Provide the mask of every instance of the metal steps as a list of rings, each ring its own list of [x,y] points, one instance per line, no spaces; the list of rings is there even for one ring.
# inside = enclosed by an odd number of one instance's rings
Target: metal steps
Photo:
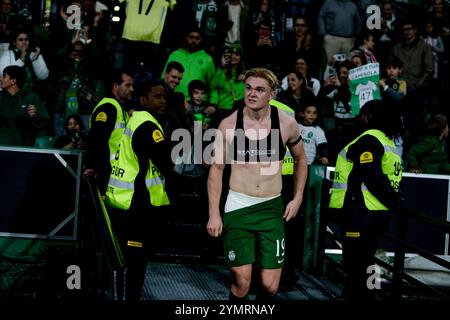
[[[223,266],[174,264],[164,263],[149,263],[147,269],[143,292],[141,299],[144,300],[228,300],[229,291],[230,273],[228,269]],[[336,297],[333,291],[327,289],[328,283],[308,275],[298,273],[298,279],[292,290],[288,291],[279,292],[277,299],[282,300],[334,300]],[[251,298],[254,299],[255,294],[251,292]]]

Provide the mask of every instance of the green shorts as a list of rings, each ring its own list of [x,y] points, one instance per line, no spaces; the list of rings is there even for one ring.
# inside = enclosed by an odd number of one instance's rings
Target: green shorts
[[[223,239],[225,258],[229,267],[238,266],[255,263],[259,267],[265,269],[275,269],[282,268],[284,260],[285,247],[284,230],[284,206],[281,196],[252,206],[225,213],[223,219],[224,223],[223,232]]]

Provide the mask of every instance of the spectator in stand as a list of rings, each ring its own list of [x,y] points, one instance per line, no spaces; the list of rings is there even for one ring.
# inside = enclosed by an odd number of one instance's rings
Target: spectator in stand
[[[305,107],[304,102],[310,100],[314,97],[312,90],[311,90],[306,87],[306,82],[305,78],[302,73],[294,70],[287,75],[288,89],[284,91],[279,94],[277,100],[285,104],[294,110],[296,114],[296,118],[298,122],[300,115],[300,111]]]
[[[281,73],[286,74],[292,68],[292,64],[296,59],[297,57],[301,56],[308,60],[309,64],[309,71],[313,77],[318,77],[320,68],[325,64],[324,59],[323,49],[321,45],[311,34],[309,30],[309,22],[305,16],[296,16],[293,20],[293,32],[286,33],[284,40],[281,43],[279,47],[279,57],[284,57],[277,62],[281,64]]]
[[[373,52],[375,45],[375,40],[372,32],[370,31],[364,31],[359,37],[360,46],[355,50],[357,50],[361,51],[365,58],[366,63],[375,63],[378,61],[377,60],[374,53]]]
[[[300,121],[299,123],[300,131],[304,145],[305,152],[307,159],[307,164],[310,165],[316,163],[325,165],[329,165],[329,157],[327,140],[323,129],[317,125],[318,111],[313,99],[309,101],[305,102],[305,107],[300,112]]]
[[[381,88],[383,100],[388,105],[392,104],[394,101],[397,102],[401,101],[407,93],[407,85],[406,81],[401,78],[401,74],[403,70],[403,63],[400,59],[396,57],[391,57],[387,62],[385,66],[387,78],[380,78],[379,84]]]
[[[200,122],[200,126],[206,131],[209,119],[209,115],[206,111],[210,107],[206,99],[206,84],[200,80],[194,80],[189,83],[189,91],[190,99],[188,102],[188,107],[187,111],[188,119],[192,132],[194,131],[194,122],[196,121]]]
[[[33,19],[33,13],[36,13],[36,11],[32,11],[37,8],[35,6],[37,2],[36,1],[26,0],[19,0],[15,1],[17,16],[19,21],[19,25],[24,28],[28,30],[32,30],[36,26],[34,25],[35,19]],[[40,6],[39,9],[41,9]]]
[[[180,200],[178,196],[188,193],[198,195],[204,195],[204,192],[200,192],[201,186],[206,186],[206,181],[204,181],[206,171],[203,165],[196,161],[196,152],[195,148],[202,148],[202,145],[198,145],[195,141],[194,135],[201,134],[208,126],[209,115],[205,112],[208,107],[208,102],[205,100],[206,96],[206,84],[199,80],[194,80],[189,83],[189,89],[190,99],[188,102],[188,106],[184,117],[186,117],[190,127],[189,128],[192,140],[190,150],[185,155],[184,150],[181,159],[178,159],[179,163],[175,164],[173,177],[177,182],[176,186],[177,190],[174,195],[175,201]]]
[[[113,51],[108,40],[112,36],[108,34],[109,23],[108,14],[107,16],[108,7],[99,1],[89,0],[81,0],[78,2],[76,1],[71,3],[78,5],[81,10],[81,25],[77,28],[69,31],[73,34],[72,38],[77,37],[86,45],[94,46],[97,52],[97,56],[102,58],[97,59],[96,64],[96,68],[100,69],[106,73],[112,64],[112,57],[109,52]],[[63,17],[64,20],[67,20],[67,17]]]
[[[217,2],[216,0],[195,0],[192,6],[192,16],[195,21],[197,26],[201,31],[203,35],[203,41],[206,52],[214,58],[220,54],[220,49],[223,43],[224,39],[225,26],[223,21],[224,17],[221,6]]]
[[[295,65],[295,70],[303,74],[304,77],[306,81],[306,87],[312,91],[315,97],[318,93],[320,91],[321,85],[319,80],[315,78],[311,77],[311,75],[309,71],[309,60],[302,56],[298,56],[296,60]],[[283,90],[287,90],[288,86],[288,78],[287,76],[282,79],[281,83],[281,87]]]
[[[427,125],[428,131],[426,136],[416,145],[411,148],[406,157],[407,167],[408,171],[416,173],[441,174],[450,174],[450,165],[447,160],[445,145],[446,139],[448,138],[449,130],[447,118],[441,114],[435,114],[429,121]]]
[[[442,76],[443,68],[443,54],[445,50],[443,41],[441,37],[437,32],[436,28],[431,20],[427,20],[425,24],[424,41],[431,46],[433,53],[433,60],[434,68],[433,79],[437,79]]]
[[[321,107],[322,105],[321,116],[324,121],[324,128],[328,138],[330,149],[331,158],[335,158],[340,149],[346,144],[353,135],[354,127],[354,114],[352,113],[350,101],[351,95],[349,84],[349,70],[355,66],[350,62],[346,60],[339,63],[336,72],[325,79],[324,84],[319,94],[322,100]]]
[[[259,23],[264,20],[270,22],[271,26],[271,38],[274,39],[276,45],[278,43],[277,32],[278,27],[276,23],[275,13],[272,8],[272,0],[258,0],[254,8],[251,12],[251,18],[253,26],[256,29]]]
[[[433,57],[431,48],[424,40],[419,37],[418,32],[417,25],[413,18],[404,20],[402,25],[403,35],[403,41],[396,44],[391,53],[394,56],[398,57],[404,64],[403,76],[409,85],[410,86],[417,90],[425,91],[427,90],[433,75]]]
[[[433,66],[434,70],[433,75],[432,84],[430,88],[431,92],[430,92],[428,108],[429,112],[433,114],[440,113],[446,113],[448,109],[447,104],[449,94],[449,90],[448,76],[445,69],[448,62],[445,57],[446,53],[445,47],[442,38],[438,33],[435,27],[432,19],[427,19],[425,25],[425,32],[423,36],[424,41],[432,47],[433,61]]]
[[[389,58],[389,54],[391,51],[394,44],[398,42],[401,38],[401,33],[400,28],[401,18],[397,14],[393,4],[391,0],[385,0],[382,5],[381,30],[377,34],[377,45],[375,49],[376,56],[378,56],[382,62]]]
[[[18,25],[18,20],[14,8],[13,0],[1,0],[0,23],[0,43],[10,43],[11,39],[10,37],[13,32]]]
[[[37,137],[47,135],[50,131],[50,119],[46,109],[41,99],[28,88],[24,87],[26,76],[23,68],[15,65],[11,65],[3,69],[3,74],[0,85],[2,89],[0,92],[0,145],[26,146],[30,147],[33,146]]]
[[[183,66],[183,65],[176,61],[172,61],[167,64],[167,65],[164,72],[164,76],[163,77],[167,92],[174,92],[176,88],[180,83],[183,77],[183,75],[185,70]]]
[[[436,29],[437,34],[443,38],[444,44],[448,45],[448,43],[450,36],[450,30],[449,9],[444,2],[444,0],[434,0],[433,3],[432,9],[428,16],[427,20],[432,22]]]
[[[323,46],[326,52],[328,62],[335,53],[349,53],[355,44],[355,37],[361,32],[361,21],[357,6],[350,0],[326,0],[320,9],[318,20],[318,35],[323,37]]]
[[[249,18],[250,14],[250,10],[248,5],[244,2],[240,0],[229,0],[224,2],[222,10],[224,15],[226,30],[224,45],[227,46],[231,46],[232,44],[239,43],[244,47],[244,51],[246,51],[247,39],[248,37],[254,29],[250,27]]]
[[[402,25],[403,35],[403,41],[395,45],[391,53],[394,56],[398,57],[403,63],[403,69],[402,76],[407,83],[409,89],[405,103],[408,107],[406,111],[409,113],[405,124],[409,134],[407,145],[412,145],[416,143],[419,136],[421,136],[425,127],[423,119],[427,111],[426,108],[432,106],[430,102],[433,73],[433,58],[432,49],[423,39],[419,37],[416,22],[412,17],[404,20]]]
[[[215,118],[214,123],[219,124],[221,120],[231,114],[236,103],[244,98],[244,81],[243,81],[245,70],[244,64],[242,60],[242,48],[238,45],[233,45],[233,46],[225,49],[222,57],[221,66],[216,71],[216,73],[211,83],[211,87],[210,104],[216,107],[216,112],[213,117]],[[209,113],[214,112],[214,110],[210,110]]]
[[[105,16],[107,17],[106,13],[109,8],[99,1],[89,0],[81,0],[82,8],[82,15],[83,25],[88,27],[89,34],[89,38],[96,42],[97,47],[99,41],[106,42],[105,36],[107,32],[108,24],[107,25],[108,20]]]
[[[365,64],[367,64],[367,61],[364,54],[359,50],[353,50],[350,54],[350,61],[356,66],[354,67],[359,67]]]
[[[0,72],[2,72],[5,67],[11,65],[16,65],[24,68],[26,75],[26,81],[25,86],[29,86],[33,90],[38,80],[44,80],[48,78],[49,74],[49,70],[41,53],[41,49],[30,45],[29,33],[25,31],[21,30],[13,34],[9,50],[2,53],[0,57]]]
[[[279,71],[277,58],[275,44],[274,40],[271,35],[272,34],[271,25],[270,21],[263,20],[258,23],[255,32],[254,37],[250,39],[247,45],[248,49],[246,53],[246,64],[249,68],[256,67],[263,67],[274,71],[275,72]]]
[[[200,29],[194,26],[190,26],[185,37],[185,47],[176,50],[170,54],[164,68],[164,70],[171,61],[178,61],[184,68],[184,72],[183,77],[179,85],[175,88],[175,92],[180,92],[184,94],[186,100],[189,100],[188,85],[192,80],[201,80],[209,86],[214,75],[215,71],[215,66],[212,58],[202,48],[202,35]]]
[[[391,110],[393,116],[400,118],[403,125],[407,119],[408,121],[410,116],[404,105],[403,100],[407,93],[407,82],[401,78],[401,73],[403,69],[403,65],[402,61],[395,57],[391,57],[386,64],[386,72],[387,78],[381,78],[379,82],[382,99],[387,107]],[[397,152],[401,157],[403,153],[403,130],[399,130],[399,134],[392,137],[397,149]]]
[[[85,126],[88,126],[90,116],[94,108],[104,94],[104,86],[97,74],[93,72],[93,63],[87,51],[90,48],[80,41],[76,41],[75,43],[71,43],[65,51],[60,53],[65,56],[60,61],[60,65],[65,66],[54,75],[53,84],[55,91],[51,98],[54,98],[51,111],[54,118],[54,130],[56,137],[63,134],[65,120],[70,113],[79,114],[81,117]],[[69,110],[70,95],[72,91],[76,98],[76,110]]]
[[[71,149],[77,149],[84,150],[86,147],[87,136],[84,130],[83,120],[77,115],[71,115],[66,119],[64,127],[65,131],[65,134],[57,138],[53,146],[54,148]]]

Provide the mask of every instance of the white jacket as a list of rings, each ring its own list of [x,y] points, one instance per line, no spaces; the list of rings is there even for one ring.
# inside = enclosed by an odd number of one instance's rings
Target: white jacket
[[[38,80],[44,80],[48,78],[49,74],[49,70],[43,57],[41,53],[38,58],[34,60],[35,52],[30,52],[29,56],[32,62],[33,69]],[[1,75],[3,75],[4,68],[10,65],[16,65],[22,67],[24,66],[24,62],[20,58],[16,60],[15,55],[13,50],[7,50],[2,53],[0,57],[0,67]]]

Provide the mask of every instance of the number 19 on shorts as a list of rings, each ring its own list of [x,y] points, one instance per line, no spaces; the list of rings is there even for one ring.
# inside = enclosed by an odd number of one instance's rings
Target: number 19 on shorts
[[[276,256],[278,259],[277,263],[281,263],[284,261],[285,249],[285,240],[284,238],[282,239],[277,239],[276,242]]]

